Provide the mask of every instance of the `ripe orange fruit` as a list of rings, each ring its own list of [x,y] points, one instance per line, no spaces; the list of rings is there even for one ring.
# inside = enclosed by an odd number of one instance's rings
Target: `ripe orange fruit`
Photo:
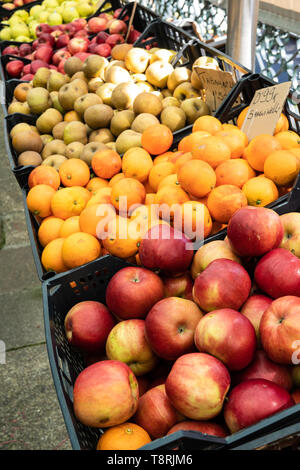
[[[38,230],[38,237],[40,244],[44,247],[51,241],[55,239],[60,237],[60,230],[64,222],[63,219],[62,219],[55,217],[50,217],[48,218],[43,220]]]
[[[90,179],[88,183],[85,187],[93,194],[99,189],[103,188],[108,186],[108,181],[105,179],[98,177],[94,177]]]
[[[188,153],[183,153],[178,159],[177,157],[175,164],[174,162],[175,168],[175,172],[178,173],[179,168],[185,163],[193,159],[192,153],[190,152],[186,152]]]
[[[167,126],[163,124],[155,124],[150,126],[143,132],[141,140],[142,144],[142,147],[152,155],[159,155],[168,151],[173,143],[173,134]]]
[[[64,220],[62,225],[60,229],[59,236],[61,238],[65,238],[74,233],[80,232],[79,220],[79,216],[72,216],[65,220]]]
[[[217,187],[212,190],[208,197],[207,203],[208,209],[213,219],[223,224],[227,224],[231,218],[234,213],[239,209],[247,205],[247,199],[245,195],[241,189],[235,186],[231,185],[222,185]]]
[[[153,159],[153,164],[155,165],[162,162],[169,161],[170,161],[170,159],[174,154],[174,152],[169,151],[167,152],[166,152],[157,156]]]
[[[226,184],[238,186],[241,189],[246,182],[251,178],[255,177],[256,175],[255,171],[251,167],[246,160],[241,158],[231,159],[222,163],[215,169],[216,179],[216,185],[218,186]]]
[[[286,131],[280,132],[275,135],[275,137],[280,144],[282,149],[284,150],[288,150],[294,148],[296,148],[300,146],[300,137],[296,132],[288,130],[289,131]]]
[[[102,240],[102,244],[105,249],[112,255],[125,259],[131,256],[134,256],[138,251],[139,244],[141,239],[141,234],[137,230],[137,226],[135,222],[123,217],[118,215],[113,219],[111,219],[110,223],[105,227],[107,233],[106,237]]]
[[[216,118],[212,116],[208,115],[204,116],[202,116],[196,119],[196,120],[193,125],[193,132],[198,131],[204,131],[208,132],[212,135],[216,134],[217,132],[222,130],[222,123]]]
[[[247,107],[243,109],[241,113],[239,115],[237,119],[237,125],[239,129],[241,129],[243,125],[244,121],[249,110],[249,106],[247,106]]]
[[[174,228],[177,228],[183,232],[189,239],[193,240],[195,239],[200,240],[205,238],[210,235],[212,228],[212,219],[208,209],[205,205],[200,202],[196,201],[189,201],[182,204],[178,215],[179,223],[177,221],[175,217],[174,224]]]
[[[248,140],[246,135],[240,129],[227,128],[227,129],[219,131],[214,136],[221,137],[223,141],[227,144],[231,151],[231,158],[233,159],[242,157],[244,149],[248,144]]]
[[[177,174],[179,183],[183,190],[192,194],[196,197],[204,197],[215,187],[216,183],[216,175],[214,171],[210,165],[204,161],[200,160],[190,160],[183,164],[179,169]]]
[[[27,195],[26,200],[29,211],[33,213],[33,214],[42,218],[48,217],[52,214],[51,205],[52,198],[55,196],[56,192],[54,188],[48,185],[42,184],[38,184],[30,189]]]
[[[98,230],[98,234],[102,227],[99,227],[99,223],[105,219],[112,214],[113,209],[111,205],[103,204],[93,204],[93,205],[85,207],[81,213],[79,217],[79,223],[80,231],[90,234],[97,238],[97,228]]]
[[[123,178],[125,178],[125,175],[121,172],[119,173],[118,173],[111,178],[108,182],[108,186],[111,187],[113,186],[113,184]]]
[[[264,176],[272,180],[276,185],[281,186],[288,186],[292,184],[297,176],[300,168],[299,162],[295,156],[290,151],[286,150],[280,150],[271,153],[265,161],[264,168]]]
[[[159,184],[158,189],[158,192],[162,187],[167,185],[167,186],[171,185],[172,186],[180,187],[180,182],[179,184],[178,178],[176,173],[166,176]]]
[[[201,140],[200,143],[194,146],[192,152],[193,158],[202,160],[210,164],[212,168],[216,168],[219,164],[231,158],[231,151],[229,147],[223,140],[221,137],[211,136],[212,137],[207,137]]]
[[[127,422],[110,428],[105,431],[100,438],[97,444],[97,450],[136,450],[152,441],[148,433],[140,426],[133,423]]]
[[[73,187],[63,188],[57,191],[53,196],[51,202],[51,209],[54,216],[64,219],[74,216],[79,215],[86,205],[88,200],[86,197],[84,192],[80,191],[80,188],[75,186]],[[87,190],[88,195],[90,195],[89,191]],[[81,188],[82,189],[86,188]]]
[[[122,163],[120,155],[116,152],[110,149],[104,149],[94,153],[91,164],[93,170],[96,175],[102,178],[107,179],[111,179],[115,175],[121,171]]]
[[[148,180],[148,176],[150,171],[153,166],[153,162],[151,157],[149,153],[144,149],[136,147],[137,148],[131,148],[124,153],[122,160],[122,171],[126,178],[134,178],[143,183]]]
[[[195,131],[188,135],[186,136],[182,139],[181,140],[178,145],[178,151],[181,151],[185,153],[192,152],[192,150],[194,146],[199,144],[202,139],[207,137],[211,137],[211,133],[204,131]]]
[[[160,210],[160,217],[164,219],[166,218],[168,222],[173,218],[175,213],[178,208],[178,206],[190,200],[188,195],[180,186],[170,185],[166,185],[159,189],[156,194],[154,203],[160,206],[162,206]]]
[[[79,233],[74,233],[63,239],[62,250],[62,259],[65,265],[70,269],[78,267],[94,260],[101,256],[101,246],[98,240],[92,235],[88,233],[78,232]]]
[[[175,173],[175,165],[168,161],[167,162],[163,162],[153,166],[149,173],[148,182],[153,191],[156,192],[161,181],[167,176]]]
[[[68,269],[63,260],[62,255],[62,249],[64,238],[56,238],[48,243],[44,248],[41,255],[41,262],[43,266],[46,271],[53,271],[56,273],[61,273],[67,271]]]
[[[145,201],[145,205],[149,205],[154,204],[155,198],[156,193],[146,193]]]
[[[260,175],[247,181],[243,186],[242,190],[246,197],[248,202],[248,205],[257,206],[257,207],[261,206],[263,207],[273,202],[278,199],[279,195],[278,189],[273,181],[269,179],[262,175]]]
[[[293,154],[297,159],[300,165],[300,146],[297,148],[295,148],[289,149],[289,152]]]
[[[174,152],[170,152],[171,155],[169,156],[168,161],[170,161],[170,162],[175,164],[177,160],[180,156],[184,154],[184,152],[182,151],[176,151]]]
[[[66,187],[77,186],[86,186],[90,179],[90,171],[88,165],[84,161],[77,158],[70,158],[65,161],[60,165],[59,169],[59,173],[62,184]]]
[[[274,151],[282,149],[281,145],[275,137],[268,134],[261,134],[250,141],[249,145],[245,148],[244,155],[251,167],[256,171],[263,172],[264,168],[264,163],[268,155]]]
[[[88,207],[94,204],[110,204],[111,202],[111,194],[112,188],[108,186],[95,191],[95,193],[91,197],[87,203],[86,207]]]
[[[153,205],[151,206],[141,205],[134,210],[130,215],[130,221],[134,221],[137,229],[141,234],[142,237],[152,225],[153,223],[158,221],[159,217],[158,208]]]
[[[289,127],[289,122],[286,116],[285,116],[282,112],[278,121],[275,129],[274,134],[275,135],[279,133],[284,131],[288,131]]]
[[[134,205],[144,204],[145,200],[146,192],[143,184],[139,181],[133,178],[123,178],[113,185],[110,197],[111,202],[115,208],[124,214],[126,214],[132,209]]]
[[[56,190],[60,187],[60,177],[58,171],[54,168],[50,166],[43,165],[39,165],[30,172],[28,179],[28,183],[29,189],[39,184],[44,184],[48,185],[52,187]]]

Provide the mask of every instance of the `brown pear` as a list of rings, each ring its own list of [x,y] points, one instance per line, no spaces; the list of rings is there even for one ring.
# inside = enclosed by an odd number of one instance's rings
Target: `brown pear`
[[[48,90],[42,87],[37,87],[30,89],[27,95],[27,102],[29,106],[31,113],[39,115],[41,114],[49,108],[51,107],[52,103],[50,95]]]
[[[69,111],[73,109],[76,99],[81,96],[88,93],[88,86],[85,81],[79,79],[75,79],[75,80],[64,85],[60,89],[58,93],[58,98],[60,103],[62,107],[65,111]]]
[[[66,146],[65,156],[68,158],[80,158],[82,152],[85,146],[83,143],[79,142],[72,142]]]
[[[89,107],[85,110],[84,115],[84,120],[87,125],[92,129],[96,129],[109,127],[112,118],[114,114],[113,110],[110,106],[103,104],[98,104]]]
[[[81,117],[83,117],[85,110],[91,106],[98,104],[102,104],[102,100],[101,99],[97,94],[93,93],[88,93],[86,94],[81,96],[75,100],[74,105],[74,109],[78,114]]]
[[[57,110],[53,108],[50,108],[47,110],[39,116],[36,122],[36,126],[39,132],[43,134],[51,134],[52,132],[53,127],[60,122],[63,121],[63,117],[61,113]]]
[[[32,151],[23,151],[18,157],[18,165],[22,166],[26,166],[28,165],[33,166],[37,166],[41,164],[42,163],[42,159],[40,154],[38,152]]]
[[[61,140],[57,139],[53,139],[53,140],[47,143],[44,147],[41,154],[43,159],[43,160],[48,157],[55,154],[65,155],[66,149],[66,144]]]
[[[83,67],[83,62],[78,57],[72,56],[65,61],[64,66],[64,70],[66,74],[70,77],[71,77],[76,73],[82,71]]]
[[[35,87],[41,87],[45,88],[47,87],[47,83],[50,76],[53,71],[53,70],[50,69],[45,67],[40,67],[36,72],[33,78],[32,82],[32,86]]]
[[[130,129],[133,122],[135,118],[135,113],[131,110],[124,110],[116,112],[111,121],[110,125],[110,129],[113,135],[117,137],[120,133],[127,129]]]
[[[97,151],[103,150],[107,148],[105,144],[101,142],[93,141],[85,145],[80,156],[80,159],[84,161],[89,165],[91,165],[91,162],[94,155]]]
[[[21,154],[25,151],[34,151],[38,153],[42,151],[43,147],[43,143],[41,138],[36,132],[30,131],[17,132],[12,139],[12,145],[17,154]]]
[[[68,123],[64,130],[64,134],[63,135],[64,139],[64,143],[67,145],[73,142],[80,142],[84,144],[84,145],[88,142],[86,126],[81,122],[77,121],[73,121]]]
[[[106,68],[109,63],[107,59],[101,56],[94,54],[93,54],[91,55],[85,59],[83,66],[83,71],[86,77],[90,79],[92,78],[99,77],[104,80],[104,73]]]

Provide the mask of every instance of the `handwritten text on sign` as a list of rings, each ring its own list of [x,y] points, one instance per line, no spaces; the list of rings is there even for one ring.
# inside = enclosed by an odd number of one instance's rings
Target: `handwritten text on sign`
[[[202,87],[205,91],[205,100],[211,111],[212,112],[216,111],[226,97],[235,85],[235,80],[230,72],[225,72],[221,70],[217,70],[201,67],[196,65],[193,68],[196,72]]]
[[[291,82],[287,82],[280,84],[258,90],[256,92],[249,107],[249,109],[243,124],[242,129],[246,134],[249,140],[251,140],[259,134],[268,134],[273,135],[291,86]]]

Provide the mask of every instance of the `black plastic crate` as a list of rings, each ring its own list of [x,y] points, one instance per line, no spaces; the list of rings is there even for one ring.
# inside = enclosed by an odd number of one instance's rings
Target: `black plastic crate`
[[[29,11],[32,6],[38,5],[42,3],[42,0],[36,0],[38,1],[33,1],[30,3],[26,4],[22,6],[16,7],[12,10],[9,10],[0,5],[0,21],[3,21],[9,19],[16,11],[23,10]]]
[[[64,329],[64,319],[69,309],[77,303],[86,300],[92,300],[105,303],[105,293],[108,282],[117,271],[128,265],[121,260],[107,256],[101,260],[95,261],[86,266],[78,268],[66,275],[62,274],[45,282],[42,287],[43,296],[44,321],[47,349],[51,370],[59,402],[73,450],[95,450],[102,430],[85,426],[76,419],[73,409],[73,387],[77,376],[87,365],[83,356],[72,348],[67,341]],[[177,448],[181,450],[251,450],[270,445],[276,441],[277,446],[282,445],[289,436],[289,445],[294,445],[298,433],[298,444],[300,431],[300,403],[274,415],[225,438],[220,438],[193,431],[179,431],[175,433],[153,441],[141,448],[145,450],[173,450]]]

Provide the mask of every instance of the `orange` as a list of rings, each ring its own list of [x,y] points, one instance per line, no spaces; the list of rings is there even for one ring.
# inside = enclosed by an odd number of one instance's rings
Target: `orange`
[[[275,135],[279,133],[284,131],[288,131],[289,127],[289,122],[286,116],[285,116],[282,112],[278,121],[275,129],[274,134]]]
[[[153,167],[150,171],[148,181],[149,184],[152,189],[152,192],[156,192],[161,181],[167,176],[175,173],[175,165],[168,161],[167,162],[163,162],[153,166]]]
[[[261,206],[263,207],[273,202],[278,199],[279,195],[278,189],[273,181],[269,179],[262,175],[260,175],[247,181],[243,186],[242,190],[246,197],[249,205],[256,206]]]
[[[180,187],[180,182],[179,184],[178,178],[176,173],[169,175],[164,178],[164,179],[160,181],[158,188],[158,192],[163,186],[169,185],[174,186],[174,185]]]
[[[43,220],[38,230],[38,237],[40,244],[44,247],[51,241],[55,239],[60,237],[60,231],[61,227],[64,222],[63,219],[58,218],[54,217],[50,217],[48,218]]]
[[[170,152],[171,154],[168,159],[168,161],[169,161],[175,164],[177,160],[180,156],[184,154],[184,152],[182,151],[178,151],[174,152]]]
[[[56,190],[60,187],[60,177],[58,171],[54,168],[50,166],[44,165],[39,165],[30,172],[28,179],[28,183],[29,189],[39,184],[44,184],[48,185],[52,187]]]
[[[90,171],[88,165],[84,161],[77,158],[70,158],[65,161],[60,165],[59,169],[59,173],[61,180],[62,184],[66,187],[77,186],[86,186],[90,179]]]
[[[300,146],[297,148],[295,148],[289,149],[289,152],[293,154],[297,159],[299,162],[300,165]]]
[[[222,130],[222,123],[216,118],[212,116],[208,115],[204,116],[202,116],[196,119],[196,120],[193,125],[193,132],[198,131],[204,131],[208,132],[212,135],[216,134],[217,132]]]
[[[235,185],[241,189],[244,184],[251,178],[256,176],[255,172],[250,166],[247,161],[241,158],[228,160],[222,163],[215,169],[216,177],[216,185],[218,186],[226,184]]]
[[[264,165],[264,176],[272,180],[276,185],[281,186],[288,186],[292,184],[297,176],[299,169],[299,162],[295,156],[287,150],[280,150],[271,153],[267,158]]]
[[[80,231],[90,234],[97,238],[97,227],[100,231],[102,229],[98,225],[103,219],[115,212],[111,205],[105,204],[95,204],[84,208],[79,217],[79,223]]]
[[[144,186],[145,189],[146,193],[146,194],[151,193],[155,192],[154,191],[149,182],[149,180],[148,180],[144,183],[143,182]]]
[[[134,178],[143,183],[148,180],[148,176],[150,171],[153,166],[153,161],[149,153],[145,150],[141,148],[133,147],[126,151],[123,156],[122,161],[122,171],[126,178]]]
[[[199,159],[204,161],[211,165],[212,168],[216,168],[219,164],[231,158],[231,151],[229,147],[223,140],[221,137],[212,136],[202,139],[198,144],[193,147],[192,154],[194,159]]]
[[[174,227],[182,231],[189,239],[193,240],[195,239],[200,240],[210,235],[212,228],[212,219],[208,209],[205,205],[200,202],[196,201],[190,201],[183,203],[180,209],[179,214],[178,223],[176,219],[174,222]]]
[[[158,208],[153,205],[151,206],[141,205],[134,210],[130,215],[130,221],[134,221],[136,225],[137,230],[139,230],[142,237],[152,225],[155,222],[159,221],[159,217]]]
[[[41,256],[41,262],[43,266],[46,271],[53,271],[57,273],[61,273],[67,271],[68,269],[64,262],[62,258],[62,249],[64,238],[56,238],[48,243],[43,250]]]
[[[119,173],[118,173],[111,178],[108,182],[108,186],[111,187],[113,186],[113,184],[123,178],[125,178],[125,175],[121,172]]]
[[[154,204],[155,198],[156,193],[147,193],[145,199],[145,205],[149,205]]]
[[[249,109],[249,106],[247,106],[247,107],[243,109],[241,113],[239,115],[237,119],[237,124],[238,128],[240,128],[241,129],[243,125],[245,119]]]
[[[91,197],[87,203],[86,207],[88,207],[94,204],[109,204],[111,201],[111,196],[112,188],[110,187],[104,187],[95,191],[95,194],[91,196]]]
[[[155,124],[150,126],[143,132],[141,140],[142,146],[148,152],[153,155],[159,155],[168,151],[173,143],[173,134],[167,126],[163,124]]]
[[[194,146],[199,144],[199,142],[204,138],[209,137],[212,135],[208,132],[204,131],[196,131],[191,133],[191,134],[186,136],[182,139],[181,140],[178,145],[178,151],[181,151],[185,153],[191,152]]]
[[[208,197],[207,203],[208,209],[213,219],[224,224],[228,223],[234,213],[239,209],[247,205],[247,199],[245,195],[241,189],[235,186],[231,185],[222,185],[217,187],[212,190]]]
[[[88,233],[78,232],[70,235],[66,238],[63,239],[62,252],[62,259],[65,265],[70,269],[78,267],[94,260],[101,256],[101,246],[99,241],[92,235]]]
[[[223,141],[227,144],[231,151],[231,157],[233,159],[242,157],[244,149],[248,144],[248,140],[246,135],[240,129],[227,128],[227,129],[219,131],[214,136],[221,137]]]
[[[105,179],[98,177],[95,177],[91,178],[85,187],[93,194],[99,189],[103,188],[108,186],[108,181]]]
[[[274,151],[282,149],[281,145],[275,137],[268,134],[261,134],[250,141],[249,145],[245,148],[244,155],[251,167],[256,171],[263,172],[264,168],[264,163],[268,155]]]
[[[125,177],[113,185],[110,198],[112,203],[116,209],[125,214],[126,214],[132,209],[134,205],[144,204],[145,200],[146,192],[143,184],[139,181],[133,178],[127,178]]]
[[[132,222],[127,218],[122,217],[118,215],[108,223],[106,227],[106,237],[102,239],[102,244],[105,249],[112,255],[125,259],[131,256],[133,256],[137,253],[141,238],[141,234],[137,231],[137,225],[134,220]]]
[[[92,168],[95,174],[99,177],[106,179],[111,179],[115,175],[121,171],[122,163],[120,155],[116,152],[110,149],[104,149],[94,153],[91,163]]]
[[[42,184],[38,184],[30,189],[27,195],[26,200],[29,211],[33,213],[33,214],[42,218],[48,217],[52,214],[51,205],[51,199],[55,196],[56,192],[54,188],[48,185]]]
[[[167,221],[170,221],[170,217],[173,218],[175,213],[178,208],[178,206],[190,200],[189,196],[183,189],[178,186],[172,185],[166,185],[157,191],[155,199],[155,204],[160,205],[160,215],[163,219],[167,218]]]
[[[179,169],[177,174],[179,182],[183,190],[192,194],[198,198],[204,197],[215,187],[216,183],[216,175],[214,171],[210,165],[204,161],[200,160],[190,160],[182,165]]]
[[[51,209],[54,216],[64,219],[74,216],[79,215],[86,205],[87,203],[87,199],[84,193],[80,191],[79,187],[72,187],[68,188],[63,188],[57,191],[53,196],[51,202]],[[86,191],[90,194],[88,190]]]
[[[140,426],[133,423],[127,422],[122,424],[112,427],[104,431],[97,444],[97,450],[136,450],[152,441],[148,433]]]
[[[188,153],[184,153],[177,158],[175,164],[174,162],[175,168],[175,172],[178,172],[179,169],[184,163],[193,159],[192,153],[190,152],[186,152]]]
[[[157,156],[153,159],[153,164],[155,165],[162,162],[169,161],[170,158],[173,157],[174,153],[170,151],[169,151]]]
[[[65,220],[64,220],[62,225],[60,229],[59,237],[64,238],[65,238],[74,233],[80,232],[79,220],[79,216],[72,216]]]
[[[296,148],[300,146],[300,137],[296,132],[288,130],[289,131],[286,131],[280,132],[275,135],[275,137],[280,144],[282,149],[284,150],[288,150],[294,148]]]

